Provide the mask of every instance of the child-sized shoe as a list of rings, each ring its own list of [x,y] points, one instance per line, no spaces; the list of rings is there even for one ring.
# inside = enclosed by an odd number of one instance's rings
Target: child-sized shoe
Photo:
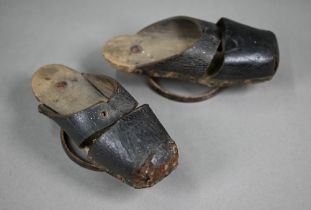
[[[216,24],[194,18],[181,16],[170,18],[151,24],[134,35],[127,35],[115,37],[107,42],[103,49],[103,55],[107,61],[116,68],[127,72],[143,74],[149,76],[149,85],[155,90],[166,97],[176,100],[186,102],[200,101],[209,98],[224,88],[236,85],[247,84],[269,80],[273,77],[278,66],[279,58],[279,54],[277,40],[275,36],[272,32],[251,27],[231,20],[226,18],[221,18]],[[168,78],[185,80],[208,86],[208,91],[202,95],[185,97],[170,92],[162,87],[155,78]]]
[[[178,164],[178,152],[177,147],[148,105],[143,105],[137,108],[137,102],[117,81],[109,77],[101,75],[82,74],[63,65],[46,65],[41,68],[33,75],[32,82],[33,93],[40,103],[39,107],[39,111],[53,120],[61,127],[61,140],[64,150],[71,159],[79,165],[92,170],[100,171],[104,171],[115,177],[136,188],[150,187],[172,172]],[[75,150],[71,143],[76,144],[79,149],[86,152],[86,157],[79,156],[79,151]]]

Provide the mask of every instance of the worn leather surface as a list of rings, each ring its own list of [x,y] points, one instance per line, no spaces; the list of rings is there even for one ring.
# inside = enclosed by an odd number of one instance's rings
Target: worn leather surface
[[[84,75],[87,80],[103,94],[111,96],[107,102],[102,102],[79,112],[68,116],[62,116],[50,108],[43,104],[39,105],[39,111],[54,120],[64,131],[63,135],[67,137],[81,147],[87,146],[88,153],[86,162],[76,161],[72,155],[72,151],[66,151],[70,158],[78,164],[87,168],[88,164],[91,164],[92,168],[103,170],[123,181],[136,188],[150,187],[166,176],[177,166],[178,156],[177,147],[148,105],[143,105],[137,108],[137,102],[121,85],[111,78],[108,79],[111,84],[108,89],[103,81],[107,80],[106,76],[90,75]]]
[[[200,84],[212,84],[216,85],[233,84],[237,81],[241,82],[266,80],[271,78],[275,74],[279,60],[279,51],[276,37],[272,32],[258,29],[236,22],[226,18],[222,18],[215,24],[201,20],[196,19],[189,17],[175,17],[161,21],[143,29],[146,30],[156,24],[164,24],[169,21],[175,20],[185,20],[190,21],[197,25],[198,29],[202,32],[201,38],[191,47],[176,56],[153,63],[139,67],[143,73],[153,77],[166,77],[184,79],[194,81],[204,81]]]
[[[215,24],[197,19],[186,17],[175,17],[173,18],[169,18],[154,24],[146,28],[138,33],[141,33],[152,28],[156,25],[159,27],[159,25],[164,24],[170,21],[174,21],[179,20],[189,21],[196,25],[198,29],[201,33],[201,38],[190,47],[180,54],[163,60],[159,62],[138,67],[143,70],[143,72],[152,76],[156,74],[164,75],[171,72],[178,74],[185,77],[187,76],[196,77],[204,76],[212,61],[215,55],[220,44],[220,35],[217,27]]]
[[[153,167],[159,167],[167,162],[174,155],[174,151],[168,145],[174,143],[157,118],[148,105],[142,105],[127,115],[122,117],[119,121],[105,131],[98,139],[95,143],[90,146],[88,156],[95,161],[97,165],[109,168],[116,176],[119,175],[127,182],[132,182],[133,177],[136,176],[135,173],[147,160],[151,161]]]
[[[81,111],[68,116],[64,116],[59,114],[52,110],[44,104],[39,105],[39,111],[47,115],[57,123],[59,124],[76,144],[80,146],[81,144],[89,139],[95,135],[100,131],[106,128],[114,123],[124,115],[128,113],[134,109],[137,105],[137,101],[120,85],[118,85],[107,103],[105,102],[99,103],[85,110],[81,110]],[[99,82],[97,86],[101,86]],[[96,76],[99,77],[104,77],[102,76]]]
[[[224,52],[224,62],[219,72],[214,78],[222,80],[241,80],[263,78],[268,77],[272,77],[276,71],[278,65],[279,55],[277,41],[275,35],[269,31],[257,29],[231,20],[226,18],[221,18],[217,24],[221,33],[222,45]]]

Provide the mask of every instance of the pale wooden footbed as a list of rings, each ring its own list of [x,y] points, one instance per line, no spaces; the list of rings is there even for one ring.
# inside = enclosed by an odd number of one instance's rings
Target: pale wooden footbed
[[[156,28],[157,31],[153,30],[139,33],[135,35],[125,35],[116,37],[108,41],[105,45],[103,49],[103,55],[106,59],[106,60],[117,68],[130,72],[134,70],[138,66],[154,62],[159,61],[166,58],[171,57],[182,52],[186,49],[190,47],[199,39],[200,33],[192,28],[181,27],[181,26],[173,22],[168,24],[164,27],[160,26]],[[139,54],[134,52],[130,49],[134,46],[139,46],[140,50]]]
[[[97,90],[78,72],[63,65],[56,64],[52,64],[41,67],[33,76],[32,79],[32,89],[34,94],[39,101],[52,109],[58,113],[62,115],[69,115],[83,110],[102,101],[106,102],[109,100],[104,96]]]

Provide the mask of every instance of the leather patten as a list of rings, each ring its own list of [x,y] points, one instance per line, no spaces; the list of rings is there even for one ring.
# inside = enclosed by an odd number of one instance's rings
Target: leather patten
[[[137,108],[137,101],[118,83],[114,80],[110,78],[102,76],[88,74],[84,76],[94,87],[104,95],[109,97],[107,102],[101,102],[81,111],[68,116],[61,115],[50,108],[43,104],[39,105],[39,111],[54,120],[62,128],[61,137],[62,143],[66,153],[72,160],[81,166],[93,170],[104,171],[136,188],[140,188],[149,187],[155,184],[175,169],[178,163],[178,152],[177,147],[148,105],[143,105]],[[69,141],[72,141],[82,148],[87,148],[88,153],[86,159],[80,158],[70,145]]]
[[[170,22],[185,21],[190,22],[195,25],[201,34],[200,38],[190,47],[179,54],[165,59],[137,67],[142,73],[152,77],[174,78],[192,81],[214,87],[219,87],[230,86],[234,84],[247,83],[254,81],[262,81],[271,79],[275,73],[279,62],[279,51],[276,37],[271,31],[263,30],[248,26],[231,20],[226,18],[222,18],[215,24],[206,21],[188,17],[173,17],[154,23],[140,31],[139,33],[143,33],[144,31],[153,29],[164,30],[166,25]]]

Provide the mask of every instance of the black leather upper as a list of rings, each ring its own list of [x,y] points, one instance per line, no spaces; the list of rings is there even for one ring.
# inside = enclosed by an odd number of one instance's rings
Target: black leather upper
[[[39,111],[54,120],[65,132],[63,136],[67,136],[80,147],[88,146],[88,154],[86,163],[77,160],[72,155],[73,153],[68,149],[67,144],[65,151],[73,161],[82,166],[89,168],[87,163],[91,163],[93,168],[99,168],[137,188],[148,187],[154,184],[163,178],[174,169],[177,164],[178,152],[175,144],[148,105],[143,105],[137,108],[137,101],[118,83],[112,79],[108,79],[104,76],[92,75],[84,75],[87,80],[98,90],[105,96],[109,97],[108,102],[102,102],[81,111],[68,116],[64,116],[56,112],[44,104],[39,105]],[[148,167],[141,172],[141,168],[146,167],[146,163]],[[163,171],[159,175],[157,170]],[[114,85],[108,85],[105,83],[110,83]],[[177,162],[171,162],[172,159]],[[112,87],[111,91],[107,90]],[[175,147],[171,147],[174,143]],[[154,176],[151,180],[150,176]]]
[[[279,51],[276,37],[272,32],[258,29],[236,22],[226,18],[221,18],[216,24],[188,17],[176,17],[165,19],[146,28],[143,31],[156,24],[162,24],[174,20],[185,20],[190,21],[197,25],[198,29],[203,33],[195,44],[181,53],[172,57],[138,67],[146,74],[153,77],[168,77],[184,79],[203,78],[208,77],[208,80],[241,81],[268,79],[274,75],[279,61]]]
[[[163,127],[148,105],[142,105],[127,115],[123,117],[112,127],[102,134],[94,144],[90,148],[89,153],[89,157],[96,160],[99,165],[107,167],[115,174],[121,174],[122,176],[129,177],[150,157],[155,167],[157,167],[164,163],[170,158],[171,154],[170,148],[168,147],[168,143],[172,141],[168,134]]]
[[[273,76],[278,65],[279,55],[276,37],[272,32],[258,29],[230,20],[226,18],[222,18],[217,24],[220,30],[221,37],[224,54],[224,60],[223,65],[216,76],[213,78],[221,80],[242,80],[269,77]]]

